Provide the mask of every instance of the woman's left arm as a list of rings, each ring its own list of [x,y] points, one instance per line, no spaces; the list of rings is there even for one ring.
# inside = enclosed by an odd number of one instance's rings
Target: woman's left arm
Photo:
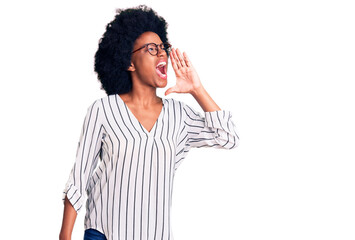
[[[169,94],[173,92],[178,93],[190,93],[195,99],[199,104],[204,111],[205,112],[211,112],[221,110],[220,108],[214,101],[208,93],[203,86],[197,73],[195,69],[190,60],[185,52],[182,55],[178,48],[176,50],[173,48],[170,54],[170,60],[176,76],[176,85],[168,89],[165,93],[165,95]]]
[[[235,148],[239,142],[239,137],[236,130],[235,125],[231,118],[232,116],[231,112],[226,110],[222,110],[214,101],[207,92],[203,86],[196,71],[186,53],[181,54],[179,50],[172,49],[170,56],[171,61],[176,77],[176,85],[168,89],[165,94],[166,95],[172,92],[181,93],[190,93],[196,100],[204,111],[204,116],[184,103],[183,111],[184,115],[183,116],[186,128],[186,146],[191,147],[212,147],[230,149]]]

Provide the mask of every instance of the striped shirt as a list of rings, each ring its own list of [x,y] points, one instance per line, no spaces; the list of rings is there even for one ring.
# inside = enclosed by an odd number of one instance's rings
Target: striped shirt
[[[77,212],[81,209],[87,196],[84,229],[93,228],[104,234],[108,240],[173,240],[170,219],[170,213],[174,178],[175,172],[189,151],[191,147],[212,147],[220,149],[232,149],[238,146],[239,140],[231,112],[226,110],[221,110],[210,112],[204,112],[204,116],[181,101],[170,98],[163,98],[163,107],[151,131],[147,131],[136,118],[118,94],[113,94],[96,100],[88,107],[78,143],[75,162],[71,171],[62,196],[63,202],[66,195]]]

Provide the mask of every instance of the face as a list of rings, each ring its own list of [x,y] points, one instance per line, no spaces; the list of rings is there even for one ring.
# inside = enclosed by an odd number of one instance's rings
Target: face
[[[167,84],[167,74],[168,56],[166,51],[162,50],[158,47],[160,52],[155,56],[151,55],[146,47],[132,53],[131,59],[131,65],[128,69],[128,71],[131,71],[132,81],[139,81],[140,83],[154,87],[165,87]],[[133,47],[133,51],[140,48],[145,44],[150,43],[154,43],[158,45],[162,43],[161,39],[156,33],[152,32],[145,32],[138,37],[135,42]],[[160,62],[166,62],[165,66]],[[165,76],[163,75],[165,72]]]

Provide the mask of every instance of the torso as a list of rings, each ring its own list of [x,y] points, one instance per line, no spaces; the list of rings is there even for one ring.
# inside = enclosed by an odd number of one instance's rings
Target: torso
[[[128,101],[124,95],[120,95],[121,98],[136,118],[141,124],[144,128],[150,132],[158,118],[162,110],[163,105],[162,100],[158,103],[153,105],[148,108],[141,108],[134,105]]]

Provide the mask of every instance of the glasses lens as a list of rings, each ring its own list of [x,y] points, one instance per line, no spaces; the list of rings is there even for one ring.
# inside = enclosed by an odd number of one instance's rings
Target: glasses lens
[[[168,43],[164,43],[163,45],[163,49],[169,51],[170,51],[171,45]]]
[[[157,54],[158,50],[156,45],[152,43],[153,44],[150,44],[146,47],[148,47],[148,52],[149,50],[150,54],[155,55]]]

